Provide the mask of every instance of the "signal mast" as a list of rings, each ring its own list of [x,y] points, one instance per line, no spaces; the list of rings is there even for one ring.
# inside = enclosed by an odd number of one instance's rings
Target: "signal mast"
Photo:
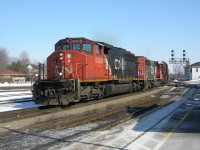
[[[174,58],[175,54],[175,51],[173,50],[171,50],[171,58],[169,60],[169,64],[181,64],[183,67],[185,71],[185,78],[186,80],[190,80],[190,59],[186,57],[186,50],[183,50],[183,57],[181,58]]]

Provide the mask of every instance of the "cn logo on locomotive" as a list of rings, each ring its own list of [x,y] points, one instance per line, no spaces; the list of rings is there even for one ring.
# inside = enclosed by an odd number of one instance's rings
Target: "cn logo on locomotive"
[[[124,60],[123,59],[119,60],[121,59],[115,59],[115,69],[117,70],[122,69],[120,70],[124,70],[124,66],[125,68],[124,64]]]

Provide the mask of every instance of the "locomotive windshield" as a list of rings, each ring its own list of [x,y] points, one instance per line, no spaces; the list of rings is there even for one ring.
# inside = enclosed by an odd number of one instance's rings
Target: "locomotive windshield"
[[[70,49],[70,45],[68,44],[66,44],[62,46],[63,49],[61,50],[69,50]]]
[[[60,45],[56,47],[56,51],[65,50],[70,50],[70,45],[68,44],[63,44],[65,45]]]
[[[79,44],[72,44],[72,49],[75,50],[80,50],[81,49],[81,45]]]
[[[58,41],[55,45],[55,51],[66,50],[74,50],[83,51],[88,53],[92,53],[93,49],[93,43],[95,42],[88,39],[80,37],[81,38],[66,38]],[[100,50],[98,46],[96,46],[96,50],[97,52],[95,53],[100,54]]]
[[[75,44],[66,44],[60,45],[56,47],[56,51],[65,50],[83,50],[90,53],[92,52],[92,45],[91,44],[87,44],[83,43],[85,44],[73,43]]]

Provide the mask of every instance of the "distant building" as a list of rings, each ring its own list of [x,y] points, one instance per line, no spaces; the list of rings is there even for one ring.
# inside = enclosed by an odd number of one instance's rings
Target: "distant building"
[[[31,83],[35,81],[37,79],[38,71],[38,66],[37,66],[33,64],[29,64],[27,67],[28,71],[27,81],[30,81]]]
[[[25,75],[19,72],[11,70],[0,70],[0,81],[3,82],[14,82],[21,83],[25,83]]]
[[[190,66],[190,79],[193,80],[200,80],[200,62],[197,62],[191,65]]]
[[[34,74],[38,73],[38,66],[34,65],[35,64],[31,64],[27,66],[29,74]]]

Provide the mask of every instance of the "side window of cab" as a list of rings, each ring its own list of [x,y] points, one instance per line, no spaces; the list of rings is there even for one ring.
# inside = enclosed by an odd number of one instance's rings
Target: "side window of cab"
[[[90,44],[83,44],[83,48],[81,48],[87,52],[91,53],[92,51],[92,45]]]
[[[101,48],[103,48],[99,45],[96,45],[96,53],[97,55],[101,55]]]

